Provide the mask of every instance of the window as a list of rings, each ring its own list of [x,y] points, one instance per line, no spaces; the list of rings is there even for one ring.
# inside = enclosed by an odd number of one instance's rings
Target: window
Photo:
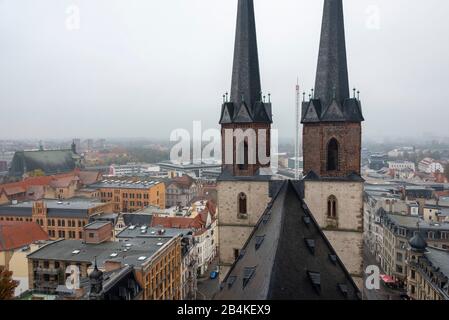
[[[89,233],[89,238],[94,238],[95,234],[93,233]]]
[[[239,154],[239,159],[237,159],[238,166],[239,170],[248,170],[248,158],[249,154],[247,138],[246,140],[243,142],[243,158],[242,160],[242,156]],[[242,150],[242,146],[239,147],[239,152],[237,153],[240,153]]]
[[[240,193],[238,196],[238,210],[239,216],[243,215],[247,215],[247,197],[245,193]]]
[[[339,155],[339,148],[337,140],[333,138],[329,141],[327,149],[327,171],[337,171],[338,169]]]
[[[240,256],[239,249],[234,249],[234,259],[237,260],[238,260],[239,256]]]
[[[337,199],[335,196],[331,195],[328,199],[327,208],[327,214],[328,218],[332,219],[336,219],[337,217]]]

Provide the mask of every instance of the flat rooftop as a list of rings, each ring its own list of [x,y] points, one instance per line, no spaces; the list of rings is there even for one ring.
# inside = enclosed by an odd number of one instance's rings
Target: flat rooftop
[[[190,229],[164,228],[146,227],[129,226],[118,234],[116,238],[122,239],[129,238],[127,239],[144,238],[172,238],[181,235],[185,235],[193,231]]]
[[[86,210],[100,206],[105,204],[96,199],[92,200],[83,198],[74,198],[67,200],[45,200],[47,199],[42,200],[46,205],[48,209],[59,209],[63,208],[70,209],[82,210]],[[33,204],[33,201],[27,201],[25,202],[20,202],[16,204],[11,204],[0,206],[0,208],[4,207],[9,208],[32,208]]]
[[[103,180],[103,181],[90,185],[90,188],[105,188],[126,189],[148,189],[152,187],[161,183],[163,182],[158,181],[140,181],[132,182],[134,181],[116,180]]]
[[[59,200],[42,200],[46,205],[48,210],[47,212],[49,217],[62,217],[66,218],[79,217],[87,217],[89,209],[105,205],[105,203],[98,202],[98,200],[83,199],[73,199],[61,201]],[[15,204],[0,205],[0,216],[31,216],[33,203],[34,202],[22,202]]]
[[[167,244],[174,237],[168,238],[156,238],[133,239],[117,242],[106,242],[99,244],[87,244],[80,240],[59,240],[46,245],[27,256],[33,259],[50,260],[72,262],[83,262],[93,264],[96,258],[99,266],[103,266],[105,262],[120,262],[124,265],[132,265],[138,268],[147,261]]]

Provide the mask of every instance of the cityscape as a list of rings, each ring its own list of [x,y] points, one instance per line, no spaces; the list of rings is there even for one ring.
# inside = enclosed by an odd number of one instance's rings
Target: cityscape
[[[203,309],[189,309],[190,302],[302,300],[449,300],[449,132],[447,126],[419,123],[419,111],[411,111],[397,120],[397,129],[416,126],[403,134],[393,132],[381,127],[365,132],[378,106],[364,100],[364,89],[352,88],[352,60],[364,54],[362,38],[349,37],[354,1],[345,0],[319,0],[319,34],[308,34],[317,45],[313,52],[313,74],[303,75],[294,68],[281,77],[291,77],[289,105],[277,103],[276,91],[264,91],[267,53],[259,48],[276,44],[259,40],[262,32],[267,32],[270,22],[266,15],[259,15],[259,7],[277,7],[274,2],[235,0],[226,4],[233,18],[219,20],[233,30],[232,44],[221,44],[222,57],[232,58],[232,66],[226,73],[213,75],[231,87],[216,87],[217,103],[205,112],[205,121],[179,115],[177,109],[195,108],[187,105],[173,106],[171,120],[149,101],[145,101],[161,132],[167,129],[171,134],[133,137],[128,134],[128,117],[121,126],[98,117],[95,122],[114,131],[96,130],[90,119],[83,125],[84,110],[68,122],[80,128],[77,133],[56,125],[53,135],[44,133],[58,118],[37,112],[32,117],[45,128],[42,132],[26,133],[33,129],[8,124],[8,88],[1,89],[2,131],[0,138],[0,300],[177,300],[187,301],[177,315],[201,313]],[[78,8],[74,3],[65,14],[76,26]],[[190,90],[198,100],[204,99],[201,86],[192,82]],[[270,313],[269,304],[259,304],[259,314]],[[313,77],[314,85],[310,90],[302,81]],[[438,110],[436,117],[447,121],[448,116]],[[62,104],[58,112],[63,123],[65,108]],[[355,80],[369,87],[371,79]],[[217,82],[211,78],[202,80],[210,86]],[[277,115],[287,113],[288,125]],[[216,121],[213,128],[208,125],[211,114]],[[433,100],[423,113],[432,113]],[[379,113],[376,121],[390,116],[385,113]],[[5,1],[5,8],[13,7],[12,1]],[[88,4],[80,4],[79,8],[88,11]],[[163,90],[155,101],[165,99]],[[208,317],[211,310],[206,308],[202,316]],[[449,60],[441,62],[447,70]]]

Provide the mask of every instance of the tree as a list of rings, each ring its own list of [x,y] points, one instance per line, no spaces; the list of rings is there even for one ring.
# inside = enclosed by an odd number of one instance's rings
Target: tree
[[[444,170],[445,177],[449,180],[449,163],[445,165]]]
[[[12,272],[8,271],[5,267],[0,267],[0,300],[8,300],[14,298],[14,292],[16,287],[18,286],[19,282],[12,279]]]

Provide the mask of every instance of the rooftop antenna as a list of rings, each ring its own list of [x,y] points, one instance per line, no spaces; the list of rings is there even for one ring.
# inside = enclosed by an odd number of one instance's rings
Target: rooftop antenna
[[[353,96],[355,100],[356,97],[356,88],[353,88]]]
[[[295,180],[299,180],[299,140],[300,112],[300,92],[299,77],[297,78],[296,91],[296,109],[295,126],[296,130],[295,141]],[[303,92],[303,97],[305,100],[305,92]]]
[[[301,93],[303,94],[303,102],[305,102],[305,97],[306,93],[305,92]]]
[[[228,97],[229,93],[227,91],[226,93],[226,102],[229,102]]]
[[[311,95],[313,99],[315,98],[314,94],[314,90],[312,87],[311,91]]]
[[[357,99],[360,100],[360,91],[357,91]]]
[[[226,95],[223,95],[223,103],[227,102],[226,101]]]
[[[268,102],[271,103],[271,93],[268,93]]]

